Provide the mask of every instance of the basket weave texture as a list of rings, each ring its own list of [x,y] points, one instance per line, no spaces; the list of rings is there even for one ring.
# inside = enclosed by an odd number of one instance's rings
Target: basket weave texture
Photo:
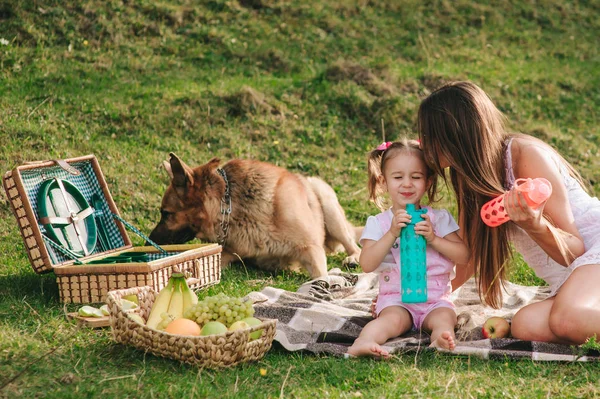
[[[118,266],[113,272],[105,272],[101,273],[88,270],[85,265],[69,267],[66,274],[59,268],[55,269],[56,279],[59,287],[60,301],[66,303],[90,303],[105,302],[108,291],[138,286],[150,286],[157,290],[162,289],[168,282],[170,275],[176,270],[192,277],[189,284],[190,288],[195,289],[205,288],[219,283],[221,275],[221,246],[213,248],[208,245],[206,250],[199,249],[192,251],[186,256],[180,256],[177,261],[172,261],[176,257],[165,258],[162,265],[155,266],[154,270],[141,270],[137,272],[133,271],[131,265]],[[150,247],[147,251],[153,251]],[[94,269],[101,269],[99,266]]]
[[[234,366],[243,362],[260,360],[271,347],[276,331],[276,319],[261,319],[263,323],[245,330],[238,330],[217,335],[203,336],[184,336],[171,334],[150,328],[137,322],[122,309],[122,297],[130,295],[137,295],[139,302],[139,313],[146,321],[155,298],[158,293],[148,286],[119,290],[110,291],[107,296],[107,301],[110,311],[111,328],[114,340],[119,343],[130,345],[158,356],[174,359],[190,364],[202,367],[215,368]],[[250,333],[263,329],[263,333],[259,339],[250,341]]]
[[[175,268],[194,279],[190,284],[191,288],[198,289],[219,283],[221,272],[221,245],[214,244],[163,245],[167,253],[159,253],[155,247],[133,247],[122,223],[114,219],[111,215],[119,215],[118,210],[113,200],[97,160],[93,154],[67,160],[65,161],[80,172],[80,176],[74,177],[53,161],[47,161],[20,166],[11,171],[6,172],[3,178],[3,185],[10,205],[16,218],[32,268],[37,273],[54,272],[59,289],[60,301],[66,303],[96,303],[105,302],[108,291],[140,286],[149,286],[158,291],[164,287]],[[61,178],[68,179],[90,198],[94,194],[102,198],[102,204],[98,209],[107,228],[108,242],[104,248],[98,244],[91,257],[81,258],[85,261],[127,251],[145,251],[151,258],[148,262],[114,264],[94,264],[74,265],[74,261],[57,251],[44,240],[44,228],[38,220],[37,207],[37,193],[40,186],[46,178]]]
[[[36,273],[41,273],[50,271],[47,267],[41,253],[39,241],[32,228],[27,214],[24,208],[22,199],[19,191],[12,176],[12,172],[8,171],[5,175],[3,181],[4,187],[9,201],[14,211],[15,216],[17,219],[19,228],[25,243],[32,267]]]

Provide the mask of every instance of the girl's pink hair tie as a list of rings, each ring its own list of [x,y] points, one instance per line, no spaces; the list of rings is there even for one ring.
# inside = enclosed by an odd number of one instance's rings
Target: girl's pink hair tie
[[[379,150],[384,151],[393,143],[391,142],[383,142],[383,143],[379,145],[376,149]]]

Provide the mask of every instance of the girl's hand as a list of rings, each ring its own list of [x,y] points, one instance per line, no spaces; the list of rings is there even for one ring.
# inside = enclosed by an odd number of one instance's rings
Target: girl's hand
[[[542,220],[543,210],[545,203],[542,204],[536,209],[531,208],[528,204],[522,192],[513,189],[505,194],[504,201],[504,206],[510,220],[529,233],[533,233],[545,230]]]
[[[411,216],[407,213],[405,209],[400,209],[395,212],[393,217],[389,231],[394,237],[398,237],[402,228],[406,226],[411,220]]]
[[[429,214],[423,214],[422,216],[425,220],[421,222],[415,223],[415,233],[423,236],[426,240],[429,245],[436,237],[430,218]]]

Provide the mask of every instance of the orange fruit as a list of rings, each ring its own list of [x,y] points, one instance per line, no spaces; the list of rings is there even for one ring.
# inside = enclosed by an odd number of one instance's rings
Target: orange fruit
[[[172,334],[179,335],[200,336],[201,330],[200,326],[195,322],[191,320],[183,318],[178,318],[169,323],[165,329],[165,332]]]

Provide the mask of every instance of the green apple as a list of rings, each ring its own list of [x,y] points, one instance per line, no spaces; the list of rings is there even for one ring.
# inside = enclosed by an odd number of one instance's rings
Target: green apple
[[[248,317],[241,320],[246,323],[251,327],[256,326],[262,324],[262,321],[254,317]],[[260,338],[263,332],[263,328],[250,334],[250,339],[253,340]]]
[[[138,305],[139,305],[139,303],[138,296],[135,294],[131,294],[133,295],[128,295],[123,297],[123,299],[130,301]]]
[[[250,325],[244,321],[240,320],[235,322],[229,327],[229,331],[233,331],[246,329],[250,328]]]
[[[108,316],[110,314],[108,305],[106,304],[105,304],[101,306],[100,309],[102,311],[103,315]]]
[[[228,331],[227,327],[222,323],[217,321],[210,321],[212,322],[208,322],[202,327],[201,334],[202,336],[215,335],[222,334]]]

